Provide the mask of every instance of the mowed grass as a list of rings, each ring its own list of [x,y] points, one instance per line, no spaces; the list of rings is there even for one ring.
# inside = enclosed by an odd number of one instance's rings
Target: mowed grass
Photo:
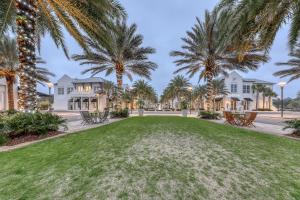
[[[132,118],[105,126],[60,138],[46,141],[21,149],[10,152],[0,153],[0,199],[130,199],[278,199],[300,199],[300,142],[290,139],[243,130],[196,119],[176,117],[145,117],[143,118]]]

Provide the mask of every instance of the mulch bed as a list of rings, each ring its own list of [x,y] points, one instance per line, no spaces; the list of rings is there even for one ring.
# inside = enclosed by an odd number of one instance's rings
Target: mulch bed
[[[293,134],[287,134],[287,136],[296,138],[300,139],[300,135],[295,133],[291,133]]]
[[[55,131],[51,132],[47,133],[49,134],[39,135],[35,135],[31,134],[25,135],[19,137],[11,138],[8,142],[3,145],[6,146],[13,146],[27,142],[30,142],[39,140],[52,137],[64,133],[59,131],[58,131]]]

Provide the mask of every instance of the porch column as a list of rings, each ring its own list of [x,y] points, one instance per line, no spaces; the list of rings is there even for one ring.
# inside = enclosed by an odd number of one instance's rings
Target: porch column
[[[80,110],[82,110],[83,99],[84,98],[80,97]]]
[[[90,110],[91,100],[90,96],[89,98],[88,96],[88,110]]]
[[[72,98],[72,110],[75,110],[75,107],[74,98]]]

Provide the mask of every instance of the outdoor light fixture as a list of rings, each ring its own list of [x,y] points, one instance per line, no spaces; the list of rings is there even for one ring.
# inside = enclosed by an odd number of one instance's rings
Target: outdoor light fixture
[[[52,89],[54,85],[52,84],[54,83],[49,82],[47,84],[49,91],[49,95],[51,95],[51,87]]]
[[[284,101],[283,96],[284,96],[283,92],[284,88],[287,84],[286,82],[282,81],[278,83],[278,85],[281,89],[281,116],[283,119],[283,113]]]

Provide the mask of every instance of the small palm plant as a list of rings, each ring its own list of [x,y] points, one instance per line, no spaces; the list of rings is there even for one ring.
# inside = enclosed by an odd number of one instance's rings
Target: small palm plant
[[[293,133],[294,134],[298,136],[300,136],[300,120],[295,119],[295,120],[286,121],[285,123],[287,124],[284,128],[284,130],[288,129],[292,129],[294,130]]]
[[[117,108],[121,110],[121,99],[123,91],[123,76],[127,76],[131,81],[133,74],[151,80],[151,71],[153,71],[158,67],[155,63],[148,60],[148,55],[155,53],[154,49],[150,47],[141,47],[143,40],[142,35],[136,33],[137,25],[135,24],[127,27],[126,21],[116,22],[114,29],[108,29],[106,32],[107,41],[103,42],[102,38],[88,38],[87,42],[92,50],[90,51],[84,51],[84,53],[80,55],[74,55],[73,59],[77,61],[81,61],[81,65],[90,64],[92,66],[82,72],[83,74],[87,73],[91,73],[93,76],[104,71],[107,76],[115,72],[118,90],[117,103]]]

